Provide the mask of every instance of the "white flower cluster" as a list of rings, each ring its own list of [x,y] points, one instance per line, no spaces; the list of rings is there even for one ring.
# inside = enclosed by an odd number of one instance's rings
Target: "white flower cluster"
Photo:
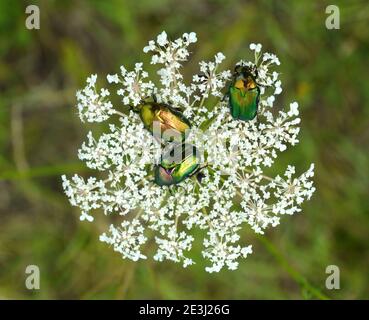
[[[157,71],[157,72],[160,77],[161,86],[154,91],[159,101],[163,101],[170,102],[173,107],[177,107],[182,106],[187,107],[191,107],[191,97],[195,102],[200,97],[193,95],[194,87],[193,85],[187,86],[183,81],[183,76],[180,71],[183,62],[187,61],[190,53],[187,48],[191,43],[195,43],[197,39],[195,32],[188,33],[184,33],[182,37],[177,39],[174,41],[169,41],[166,32],[164,31],[158,35],[156,42],[153,40],[149,41],[148,45],[142,50],[146,53],[151,52],[152,54],[151,64],[158,64],[164,66]]]
[[[144,228],[138,219],[134,219],[131,221],[123,221],[120,227],[116,228],[114,225],[110,225],[109,231],[111,235],[107,236],[104,232],[100,237],[100,241],[105,242],[113,246],[114,250],[122,254],[123,257],[136,261],[140,259],[146,259],[146,256],[141,253],[140,246],[146,242],[147,238],[143,234]]]
[[[106,98],[111,94],[107,89],[103,88],[100,89],[100,94],[96,89],[96,85],[97,75],[92,75],[87,78],[87,84],[85,88],[81,91],[77,91],[76,95],[78,103],[77,105],[81,121],[94,122],[100,122],[104,121],[108,119],[110,115],[114,113],[113,104]]]
[[[81,220],[93,221],[93,215],[97,208],[106,215],[119,214],[122,220],[118,226],[111,225],[107,232],[101,235],[100,240],[109,244],[125,258],[135,260],[146,259],[145,242],[152,237],[158,247],[152,258],[158,261],[169,260],[181,263],[185,268],[195,263],[188,255],[195,240],[195,229],[205,231],[202,254],[211,264],[204,269],[209,272],[218,272],[224,267],[232,270],[237,269],[239,259],[253,252],[251,245],[241,245],[242,227],[247,223],[256,233],[263,233],[268,226],[279,225],[281,216],[301,211],[301,204],[312,196],[315,189],[312,181],[314,166],[296,178],[294,166],[289,166],[283,176],[270,177],[264,174],[265,168],[272,166],[279,153],[285,151],[289,145],[297,145],[300,122],[298,104],[293,101],[287,110],[280,109],[275,113],[275,96],[282,91],[278,73],[269,69],[280,62],[276,56],[269,53],[261,54],[261,44],[251,44],[250,49],[254,51],[254,61],[241,61],[236,64],[249,66],[256,70],[255,77],[261,92],[258,115],[253,121],[243,121],[232,119],[225,95],[233,74],[228,70],[218,71],[225,56],[218,52],[212,62],[200,62],[200,72],[193,77],[192,83],[186,84],[180,71],[182,64],[189,56],[188,46],[197,41],[195,33],[186,33],[179,39],[170,41],[164,31],[143,50],[153,54],[151,63],[163,65],[159,70],[160,85],[155,85],[140,63],[135,65],[134,71],[128,72],[121,66],[121,75],[107,75],[108,82],[120,85],[116,93],[122,97],[123,106],[114,108],[106,99],[108,92],[104,88],[99,95],[95,87],[96,75],[88,79],[88,86],[77,94],[80,119],[90,122],[101,122],[114,113],[119,117],[119,124],[110,124],[108,132],[95,139],[90,131],[79,151],[79,157],[90,168],[104,173],[104,179],[91,178],[85,179],[75,174],[71,179],[62,176],[64,190],[72,205],[81,208]],[[154,94],[159,102],[163,102],[181,110],[193,125],[186,141],[201,150],[203,162],[207,164],[202,170],[203,178],[190,177],[184,182],[170,187],[157,185],[154,181],[154,166],[161,154],[161,145],[143,125],[137,113],[128,110],[140,105],[141,101]]]
[[[117,90],[117,94],[123,97],[122,102],[126,105],[130,105],[137,106],[141,102],[142,98],[152,95],[154,92],[155,85],[150,81],[145,82],[144,79],[148,78],[148,73],[142,69],[143,63],[136,63],[134,70],[129,72],[121,65],[121,78],[116,74],[107,76],[108,83],[112,83],[121,84],[123,87]]]
[[[193,81],[198,84],[197,86],[202,95],[203,98],[207,98],[210,94],[217,97],[221,97],[225,94],[220,91],[225,87],[226,81],[231,78],[231,72],[228,70],[217,73],[217,68],[221,62],[225,59],[224,54],[220,52],[215,55],[215,62],[208,62],[200,61],[200,68],[201,74],[193,76]]]

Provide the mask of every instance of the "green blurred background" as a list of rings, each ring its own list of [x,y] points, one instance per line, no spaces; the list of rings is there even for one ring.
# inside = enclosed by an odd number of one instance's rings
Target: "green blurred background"
[[[320,1],[247,1],[197,0],[175,1],[162,0],[102,1],[22,1],[0,0],[0,289],[0,298],[53,299],[65,298],[78,299],[191,299],[317,299],[321,298],[346,299],[369,298],[369,156],[369,72],[369,10],[368,1],[333,1],[340,9],[341,29],[328,31],[325,26],[325,7],[332,2]],[[266,50],[276,53],[280,59],[284,92],[277,100],[282,107],[295,99],[300,103],[303,122],[299,145],[282,154],[273,168],[272,175],[282,171],[290,162],[302,171],[313,161],[316,165],[316,192],[311,201],[303,205],[303,214],[284,218],[278,228],[268,231],[264,239],[244,229],[242,242],[254,244],[254,254],[242,261],[237,271],[223,271],[218,274],[205,274],[200,245],[195,246],[196,265],[186,270],[173,263],[156,263],[151,259],[137,263],[127,262],[98,240],[98,236],[108,221],[91,224],[79,222],[79,211],[71,207],[61,189],[60,174],[76,172],[85,176],[90,173],[77,158],[77,150],[90,128],[98,135],[105,125],[82,125],[77,117],[75,106],[75,90],[81,87],[89,73],[97,73],[101,76],[118,71],[121,63],[130,68],[135,61],[150,62],[141,49],[163,29],[174,38],[185,32],[196,31],[199,41],[193,47],[193,60],[184,68],[187,76],[197,71],[197,61],[210,58],[218,51],[224,51],[230,68],[239,58],[250,58],[248,47],[249,42],[261,42]],[[41,272],[41,290],[31,292],[25,288],[25,267],[32,264],[39,265]],[[30,4],[38,4],[41,12],[41,30],[25,29],[25,7]],[[341,290],[325,289],[325,267],[334,264],[341,270]]]

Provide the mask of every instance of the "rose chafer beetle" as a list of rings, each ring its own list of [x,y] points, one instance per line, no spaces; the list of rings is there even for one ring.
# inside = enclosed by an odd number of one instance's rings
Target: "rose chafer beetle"
[[[257,71],[256,67],[236,65],[235,70],[232,82],[228,89],[229,105],[231,114],[234,119],[242,120],[245,121],[254,119],[257,115],[260,95],[260,89],[256,81],[257,75]]]
[[[154,97],[154,101],[150,101],[146,100],[142,102],[143,103],[134,109],[139,113],[139,114],[142,121],[146,129],[150,131],[155,136],[159,133],[161,138],[158,140],[163,140],[167,142],[175,140],[175,137],[179,136],[179,141],[183,141],[185,137],[186,131],[191,128],[191,124],[189,120],[178,110],[167,104],[163,103],[158,103]],[[158,127],[154,128],[155,124],[159,125]],[[159,132],[155,132],[158,130]]]
[[[190,144],[184,143],[182,144],[177,144],[171,147],[169,151],[165,153],[161,156],[160,163],[155,166],[154,171],[154,182],[160,186],[166,186],[175,185],[181,182],[187,178],[196,175],[200,182],[203,175],[199,172],[207,165],[201,165],[199,156],[196,147]]]

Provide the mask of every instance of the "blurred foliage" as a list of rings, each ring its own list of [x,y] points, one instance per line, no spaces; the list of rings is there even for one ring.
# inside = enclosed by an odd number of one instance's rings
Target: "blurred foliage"
[[[352,299],[369,297],[369,231],[369,149],[369,79],[367,69],[369,62],[369,39],[368,32],[369,6],[367,1],[335,1],[341,12],[341,30],[326,30],[325,23],[327,1],[248,1],[196,0],[178,1],[160,0],[22,1],[0,0],[0,298],[54,299],[58,298],[85,299],[119,299],[142,298],[173,299],[288,299],[323,298]],[[304,170],[311,161],[316,163],[316,193],[311,201],[304,206],[303,214],[283,219],[280,226],[260,238],[245,229],[243,241],[254,243],[254,254],[242,262],[238,271],[207,275],[201,262],[187,270],[170,263],[158,264],[150,259],[136,264],[121,260],[120,256],[98,241],[98,235],[109,222],[101,220],[96,224],[80,223],[77,211],[71,208],[61,189],[61,173],[88,173],[83,164],[77,161],[76,150],[91,127],[98,134],[104,126],[82,126],[76,116],[74,91],[81,86],[89,73],[96,72],[102,75],[115,72],[121,64],[131,67],[135,61],[149,62],[142,52],[142,46],[164,29],[174,38],[184,32],[197,31],[199,41],[193,48],[193,60],[184,68],[188,76],[197,70],[197,62],[223,50],[230,65],[247,54],[249,42],[261,42],[266,49],[276,53],[282,61],[281,69],[284,91],[278,102],[282,106],[297,98],[302,108],[301,144],[281,155],[271,174],[284,170],[289,162]],[[41,291],[27,291],[24,286],[26,265],[37,264],[41,270]],[[341,290],[325,290],[325,267],[332,264],[339,266],[341,271]],[[41,30],[25,29],[25,7],[30,4],[38,4],[41,12]],[[200,262],[200,244],[195,253]]]

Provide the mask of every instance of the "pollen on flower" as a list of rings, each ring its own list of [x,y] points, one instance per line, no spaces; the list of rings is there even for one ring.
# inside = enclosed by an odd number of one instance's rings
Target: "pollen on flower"
[[[140,61],[132,66],[121,66],[117,73],[107,75],[106,79],[113,89],[97,88],[97,75],[88,76],[85,88],[77,92],[77,110],[82,122],[103,122],[115,117],[100,136],[90,131],[78,151],[78,157],[89,168],[97,172],[96,177],[62,176],[62,186],[72,206],[80,208],[80,221],[93,222],[98,214],[103,214],[110,227],[100,236],[100,240],[110,246],[124,258],[136,261],[150,257],[159,262],[167,260],[180,264],[185,268],[202,261],[194,261],[191,251],[196,241],[202,241],[202,257],[208,262],[203,268],[208,272],[218,272],[224,268],[231,270],[237,269],[241,259],[252,253],[252,245],[243,243],[246,230],[261,234],[268,228],[278,226],[285,216],[301,212],[301,205],[312,197],[315,190],[313,183],[314,169],[313,163],[306,172],[301,172],[290,164],[282,174],[272,177],[265,174],[265,168],[272,167],[280,153],[299,143],[298,136],[300,130],[299,105],[294,101],[286,108],[277,105],[277,97],[282,91],[282,84],[275,68],[281,64],[276,54],[262,52],[262,44],[250,44],[251,60],[233,61],[234,70],[223,70],[225,55],[218,51],[210,61],[201,61],[195,74],[189,80],[183,76],[183,67],[191,55],[189,47],[198,41],[195,32],[186,33],[174,40],[164,31],[142,49],[146,53],[151,54],[151,64],[157,66],[157,75],[149,74]],[[181,141],[196,147],[200,153],[198,157],[175,160],[174,166],[183,170],[193,167],[197,169],[178,177],[174,175],[174,167],[164,167],[162,144],[174,150],[172,142],[158,141],[142,122],[155,117],[164,127],[177,128],[186,120],[192,125]],[[230,109],[230,92],[232,85],[241,76],[236,71],[236,66],[244,67],[255,84],[253,94],[257,91],[256,106],[256,116],[247,120],[236,119]],[[150,106],[166,106],[151,113],[150,108],[141,113],[144,103]],[[121,103],[114,106],[110,100],[114,93],[120,97]],[[155,253],[150,251],[146,245],[150,240],[156,243]],[[194,230],[203,230],[203,239],[195,237]]]

